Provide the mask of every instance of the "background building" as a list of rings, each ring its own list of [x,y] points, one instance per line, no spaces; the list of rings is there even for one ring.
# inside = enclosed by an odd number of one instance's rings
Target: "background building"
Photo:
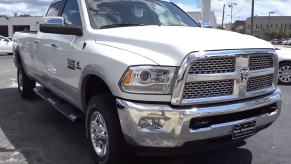
[[[225,31],[226,30],[231,31],[232,27],[232,24],[231,23],[228,23],[224,24]]]
[[[271,38],[265,34],[268,27],[282,29],[287,28],[291,29],[291,16],[254,16],[253,25],[253,35],[257,37],[263,39],[268,40]],[[249,16],[246,21],[246,34],[251,34],[251,19]],[[269,22],[270,20],[270,24],[269,26]]]
[[[245,34],[246,32],[245,25],[246,21],[239,20],[235,21],[235,22],[232,26],[232,31],[235,31],[239,33]]]
[[[205,20],[210,22],[211,20],[211,0],[201,0],[202,5],[201,8],[201,15],[202,13],[201,18],[203,20]]]
[[[38,25],[41,20],[42,17],[36,16],[32,16],[30,17],[0,17],[0,35],[7,37],[12,37],[15,31],[37,31]]]
[[[202,12],[196,11],[194,12],[187,12],[194,20],[198,21],[202,20]],[[206,20],[209,21],[213,28],[217,28],[217,25],[216,18],[214,14],[214,12],[210,12],[210,20]],[[203,20],[205,20],[204,18]]]

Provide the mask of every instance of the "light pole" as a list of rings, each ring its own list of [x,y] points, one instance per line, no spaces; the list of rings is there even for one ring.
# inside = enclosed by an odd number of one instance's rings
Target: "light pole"
[[[233,9],[233,5],[238,5],[235,3],[231,3],[227,5],[230,7],[231,7],[231,25],[232,23],[232,18],[233,14],[232,13]]]
[[[224,26],[224,16],[225,4],[223,4],[223,10],[222,23],[222,29],[225,29],[223,28]]]
[[[269,12],[269,29],[270,27],[270,14],[274,14],[274,12]]]

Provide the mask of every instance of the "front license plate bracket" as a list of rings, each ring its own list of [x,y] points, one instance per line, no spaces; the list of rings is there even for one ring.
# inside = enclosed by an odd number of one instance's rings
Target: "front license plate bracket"
[[[247,137],[245,136],[250,136],[255,134],[256,120],[251,120],[253,121],[249,121],[237,124],[233,126],[233,130],[232,139],[234,140],[240,138]]]

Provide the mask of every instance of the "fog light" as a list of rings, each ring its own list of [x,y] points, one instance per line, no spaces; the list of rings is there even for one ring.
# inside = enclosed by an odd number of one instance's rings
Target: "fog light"
[[[163,127],[165,122],[165,120],[158,118],[142,118],[140,122],[141,129],[142,128],[157,129]]]

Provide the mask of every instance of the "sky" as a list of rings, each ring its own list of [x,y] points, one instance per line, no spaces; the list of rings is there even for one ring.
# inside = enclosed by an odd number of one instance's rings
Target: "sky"
[[[47,5],[51,0],[0,0],[0,15],[5,15],[12,16],[16,13],[21,14],[29,14],[34,16],[38,16],[42,15],[45,10]],[[251,0],[211,0],[211,10],[215,13],[217,22],[220,24],[222,19],[222,14],[223,4],[236,3],[233,7],[233,21],[238,20],[243,20],[251,16]],[[273,16],[287,16],[287,15],[291,16],[291,0],[255,0],[255,10],[254,15],[263,16],[267,16],[270,12],[274,12]],[[177,4],[181,8],[186,11],[201,11],[201,0],[170,0]],[[230,22],[230,18],[231,10],[226,4],[225,11],[225,23]]]

